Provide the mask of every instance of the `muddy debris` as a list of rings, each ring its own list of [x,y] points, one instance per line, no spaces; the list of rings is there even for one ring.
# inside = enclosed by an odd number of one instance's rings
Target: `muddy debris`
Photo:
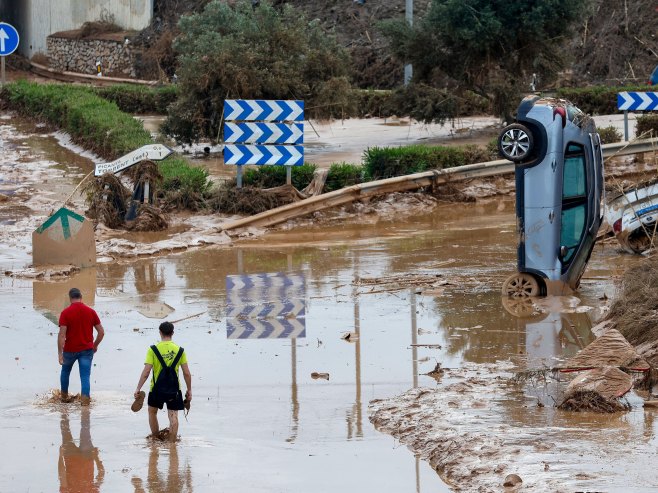
[[[521,477],[516,474],[510,474],[508,475],[507,475],[503,484],[504,487],[515,487],[523,483]]]
[[[95,224],[102,223],[109,228],[114,229],[121,227],[123,225],[126,212],[126,202],[132,193],[124,186],[119,177],[111,173],[106,173],[101,176],[90,181],[84,186],[82,191],[86,196],[86,201],[88,205],[88,209],[85,213],[86,216],[93,220]]]
[[[437,362],[434,369],[424,374],[424,375],[429,376],[433,378],[438,381],[442,378],[445,373],[445,370],[441,367],[441,363]]]
[[[630,404],[620,401],[620,398],[630,391],[633,385],[632,376],[615,367],[610,366],[602,368],[596,368],[582,373],[569,383],[563,397],[562,401],[557,407],[562,410],[580,412],[585,411],[605,413],[611,413],[631,410]]]
[[[359,338],[359,334],[358,334],[354,332],[346,332],[341,335],[341,339],[346,341],[349,342],[356,342]]]
[[[278,187],[267,189],[263,189],[255,187],[244,187],[239,189],[230,183],[214,188],[210,193],[206,203],[209,209],[213,211],[229,214],[245,214],[252,215],[256,214],[301,200],[305,198],[298,190],[291,185],[285,185]]]
[[[330,377],[329,373],[323,372],[312,372],[311,374],[311,378],[315,380],[322,379],[322,380],[326,380],[328,381]]]
[[[147,204],[142,204],[138,207],[136,219],[130,221],[126,221],[126,229],[130,231],[138,231],[142,232],[153,231],[162,231],[167,229],[169,224],[167,219],[163,212],[157,207]]]

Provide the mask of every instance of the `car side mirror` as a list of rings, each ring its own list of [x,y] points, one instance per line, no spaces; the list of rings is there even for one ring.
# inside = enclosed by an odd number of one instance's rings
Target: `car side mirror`
[[[560,259],[566,258],[569,248],[563,245],[561,247],[560,245],[559,253]]]

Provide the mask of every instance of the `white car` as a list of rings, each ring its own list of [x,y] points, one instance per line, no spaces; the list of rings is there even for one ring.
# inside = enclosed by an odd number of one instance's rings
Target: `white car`
[[[658,216],[658,179],[654,181],[637,185],[612,198],[607,205],[605,215],[607,223],[611,226],[616,237],[623,249],[630,253],[642,253],[647,250],[653,245],[656,234],[656,228]]]

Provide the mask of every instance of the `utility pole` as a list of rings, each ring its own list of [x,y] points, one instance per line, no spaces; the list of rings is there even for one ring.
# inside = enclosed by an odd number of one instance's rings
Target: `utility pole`
[[[413,0],[406,0],[406,4],[405,17],[407,23],[411,28],[413,25]],[[404,68],[404,85],[407,86],[412,78],[412,64],[406,64]]]

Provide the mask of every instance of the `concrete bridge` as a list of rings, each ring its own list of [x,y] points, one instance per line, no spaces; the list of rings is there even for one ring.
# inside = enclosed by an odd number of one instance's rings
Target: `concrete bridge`
[[[114,23],[127,30],[140,30],[148,26],[152,18],[154,0],[0,0],[0,21],[10,23],[16,27],[21,38],[18,52],[24,56],[30,58],[36,53],[47,54],[46,39],[52,33],[80,28],[86,21],[97,21],[103,19],[113,19]]]

